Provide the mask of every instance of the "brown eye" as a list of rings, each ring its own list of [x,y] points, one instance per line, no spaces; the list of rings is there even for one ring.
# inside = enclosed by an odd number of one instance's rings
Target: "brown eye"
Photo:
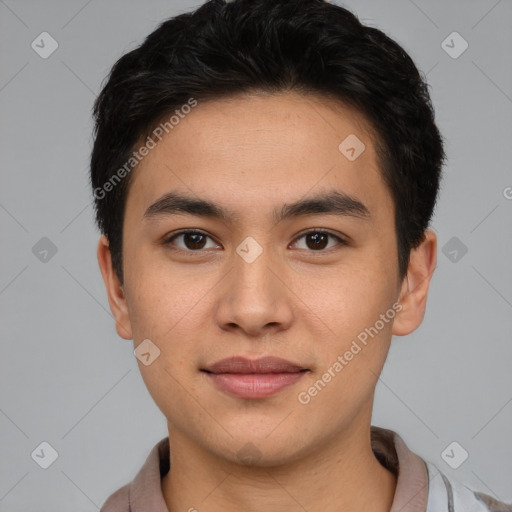
[[[193,250],[200,249],[204,248],[206,238],[205,235],[200,234],[196,233],[186,233],[181,236],[183,236],[183,240],[186,247]]]
[[[305,247],[298,247],[301,249],[305,249],[315,251],[323,251],[328,246],[329,242],[329,238],[336,240],[340,245],[346,245],[343,239],[329,232],[317,230],[313,230],[308,232],[301,235],[297,240],[305,239]]]
[[[171,245],[176,246],[179,250],[188,251],[198,251],[205,249],[213,248],[217,247],[214,243],[211,247],[206,247],[207,241],[210,237],[204,233],[198,231],[188,230],[177,233],[166,239],[164,242],[165,245]],[[181,239],[182,243],[181,244],[177,244],[173,241]]]

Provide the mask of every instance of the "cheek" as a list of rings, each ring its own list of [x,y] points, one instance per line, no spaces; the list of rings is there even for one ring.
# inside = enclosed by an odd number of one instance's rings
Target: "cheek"
[[[348,258],[344,264],[319,271],[314,270],[309,273],[302,271],[294,272],[293,292],[301,299],[297,304],[303,304],[304,312],[311,310],[331,335],[344,339],[357,335],[359,331],[373,324],[379,317],[383,313],[392,306],[396,293],[393,272],[387,272],[385,263],[375,256],[362,254],[361,257]]]
[[[136,345],[148,337],[160,350],[160,354],[152,365],[146,366],[139,362],[139,368],[149,390],[157,403],[173,401],[179,401],[179,393],[183,386],[192,391],[195,385],[199,362],[198,358],[204,354],[209,346],[208,336],[212,334],[212,294],[219,279],[213,272],[203,272],[198,276],[198,266],[190,265],[189,269],[184,265],[181,271],[176,265],[170,272],[170,265],[161,264],[154,258],[145,262],[139,256],[139,260],[133,259],[132,271],[126,273],[128,286],[127,291],[130,317]]]
[[[197,275],[198,267],[192,264],[188,266],[172,264],[165,259],[165,255],[157,257],[149,251],[127,250],[125,273],[126,279],[129,312],[135,339],[154,338],[163,342],[167,339],[175,337],[178,332],[190,332],[193,327],[190,318],[194,316],[195,311],[212,286],[211,280],[205,272],[203,278]]]
[[[315,353],[317,364],[314,380],[320,378],[323,383],[327,382],[331,392],[324,393],[324,399],[343,400],[334,397],[331,393],[339,393],[344,396],[365,395],[373,391],[376,376],[380,373],[388,352],[391,338],[392,323],[397,311],[393,306],[396,299],[393,272],[383,272],[383,263],[376,257],[368,257],[331,273],[330,277],[320,280],[311,280],[311,286],[300,285],[299,297],[316,313],[312,316],[306,307],[300,314],[307,318],[305,328],[315,342]],[[324,374],[330,370],[330,374]]]
[[[190,406],[187,401],[190,393],[195,394],[195,378],[197,371],[197,347],[206,332],[200,321],[204,322],[204,299],[210,287],[205,283],[193,282],[177,273],[170,275],[156,265],[139,265],[138,272],[131,273],[129,292],[129,309],[136,346],[144,339],[148,339],[158,347],[159,354],[149,366],[138,361],[139,369],[148,391],[157,405],[165,416],[172,417],[176,414],[170,411],[186,411]]]
[[[390,346],[392,322],[396,312],[393,306],[395,300],[384,283],[376,283],[374,279],[369,280],[356,279],[358,286],[349,286],[350,281],[332,283],[337,286],[336,293],[329,294],[329,300],[322,301],[322,308],[318,309],[321,320],[330,328],[323,330],[327,333],[315,346],[316,366],[299,391],[297,402],[307,405],[311,414],[327,414],[333,421],[337,421],[342,413],[347,418],[356,414],[358,409],[372,399],[377,379],[381,372]]]

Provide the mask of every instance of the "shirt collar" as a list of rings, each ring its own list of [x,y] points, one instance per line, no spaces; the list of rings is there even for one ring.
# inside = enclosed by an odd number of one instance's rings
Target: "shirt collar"
[[[422,458],[410,451],[400,436],[393,431],[379,427],[371,426],[371,441],[372,449],[380,463],[397,476],[397,485],[394,498],[390,512],[425,512],[427,507],[429,479],[427,467]],[[165,437],[154,446],[140,470],[130,484],[128,496],[130,512],[168,512],[161,488],[161,479],[170,470],[169,438]]]

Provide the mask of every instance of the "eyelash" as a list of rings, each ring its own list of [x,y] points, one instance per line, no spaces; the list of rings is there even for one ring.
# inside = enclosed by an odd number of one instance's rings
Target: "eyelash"
[[[345,246],[349,244],[342,238],[328,231],[321,229],[310,229],[296,237],[294,241],[295,242],[309,234],[324,234],[336,239],[341,246]],[[205,236],[213,240],[208,234],[202,231],[193,229],[179,231],[167,237],[163,241],[164,246],[171,246],[173,240],[181,235],[188,234],[197,234]],[[204,252],[209,249],[200,249],[196,250],[176,248],[174,247],[170,250],[187,253],[199,253]],[[311,250],[307,250],[307,252],[318,253],[327,252],[334,248],[328,248],[330,249]]]

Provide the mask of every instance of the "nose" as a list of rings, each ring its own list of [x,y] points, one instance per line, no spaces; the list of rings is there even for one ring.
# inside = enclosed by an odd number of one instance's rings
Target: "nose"
[[[233,331],[240,330],[249,336],[254,337],[264,336],[288,329],[292,322],[293,318],[292,298],[293,294],[287,285],[282,265],[271,258],[268,250],[264,250],[254,261],[252,261],[236,254],[234,258],[234,266],[223,281],[222,289],[216,307],[216,321],[221,329]]]

